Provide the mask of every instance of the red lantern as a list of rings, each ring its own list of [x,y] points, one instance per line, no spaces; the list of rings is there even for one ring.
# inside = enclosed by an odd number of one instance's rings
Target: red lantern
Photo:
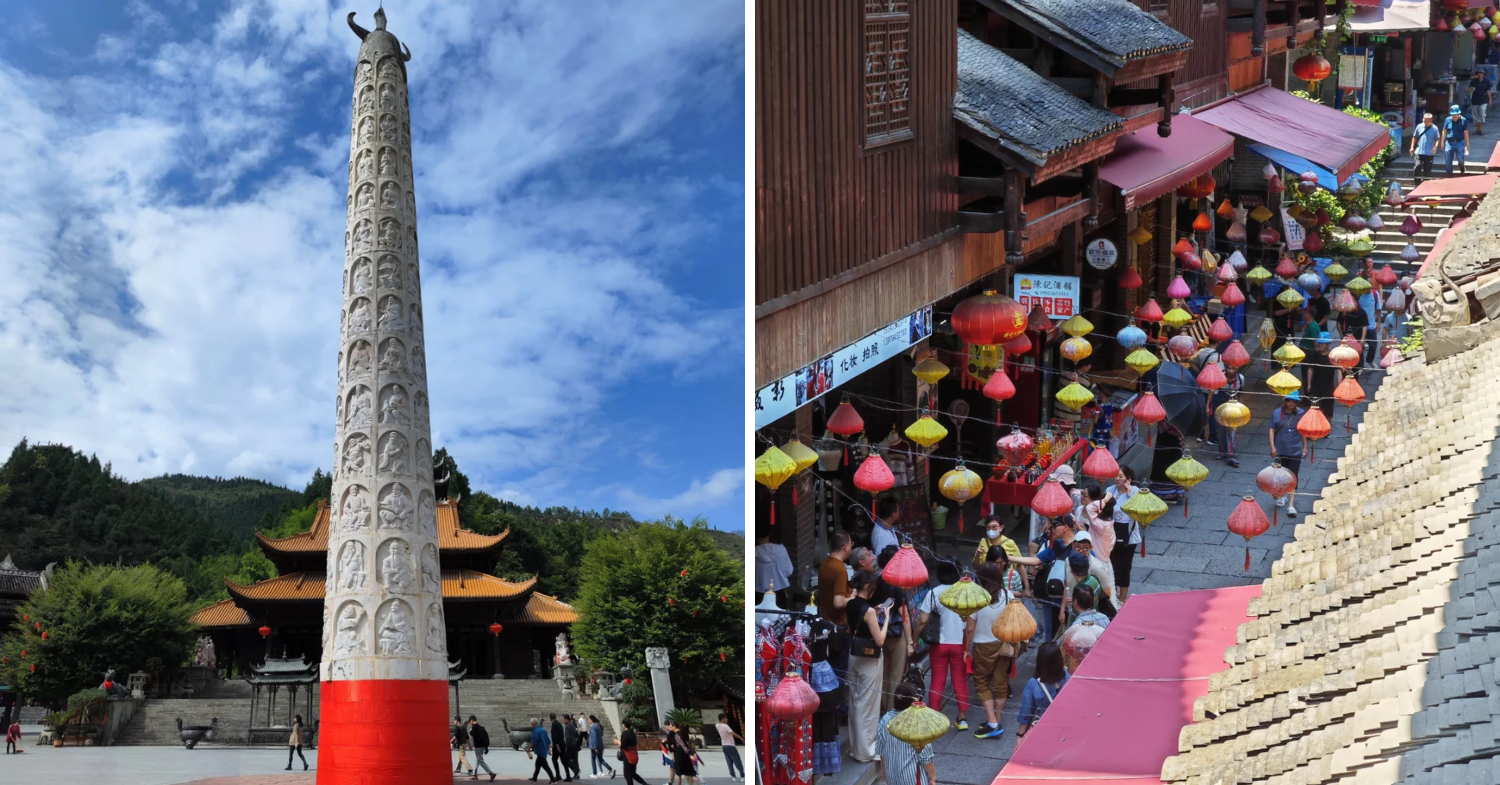
[[[1119,467],[1117,462],[1106,447],[1099,447],[1091,450],[1082,465],[1082,472],[1084,476],[1104,480],[1112,480],[1119,475]]]
[[[1236,214],[1235,210],[1226,197],[1221,203],[1215,211],[1218,216],[1226,220],[1232,221],[1236,218]]]
[[[1398,279],[1396,274],[1389,263],[1387,264],[1374,273],[1374,279],[1381,287],[1390,287],[1396,284]]]
[[[997,440],[996,445],[1010,465],[1020,466],[1034,447],[1034,443],[1032,439],[1017,427],[1012,429],[1011,433]]]
[[[30,619],[29,614],[24,614],[23,617],[23,621],[30,621]]]
[[[1138,272],[1132,267],[1126,267],[1120,274],[1117,281],[1117,286],[1122,289],[1130,290],[1138,288],[1143,285],[1143,280]]]
[[[1060,481],[1054,476],[1050,476],[1033,498],[1030,507],[1044,518],[1055,518],[1067,513],[1071,513],[1073,509],[1073,501],[1068,492],[1063,489]]]
[[[1201,270],[1203,266],[1201,259],[1196,253],[1189,253],[1184,255],[1180,259],[1181,263],[1184,269],[1195,271]]]
[[[1228,527],[1231,532],[1245,538],[1247,544],[1245,554],[1245,562],[1244,569],[1248,570],[1250,563],[1250,552],[1248,546],[1251,539],[1264,533],[1270,529],[1270,523],[1263,511],[1255,501],[1253,496],[1245,495],[1241,502],[1230,515],[1228,521]]]
[[[1280,236],[1276,229],[1269,226],[1265,226],[1259,231],[1258,238],[1262,246],[1271,246],[1276,244],[1280,241]]]
[[[42,640],[47,640],[48,638],[48,632],[44,631],[43,631],[40,636]]]
[[[267,638],[272,632],[271,628],[264,625],[258,628],[258,632],[263,638]]]
[[[40,622],[38,621],[34,623],[35,630],[40,631],[41,629]]]
[[[855,472],[854,483],[856,487],[870,493],[879,493],[889,489],[894,486],[894,476],[888,466],[878,453],[872,452]]]
[[[1167,344],[1167,350],[1175,359],[1185,363],[1198,352],[1197,338],[1185,333],[1172,337]]]
[[[1236,283],[1229,283],[1220,298],[1220,300],[1224,305],[1232,308],[1240,305],[1246,302],[1246,298]]]
[[[911,543],[904,543],[882,571],[882,578],[887,584],[901,588],[914,588],[925,584],[929,576],[927,568]]]
[[[848,396],[844,395],[840,404],[829,418],[826,427],[828,431],[840,436],[851,437],[863,431],[865,426],[864,422],[849,400]],[[848,465],[848,450],[846,445],[844,449],[843,464]]]
[[[36,665],[34,663],[30,665],[29,669],[31,673],[35,673],[36,669]]]
[[[1342,382],[1335,388],[1334,395],[1335,400],[1347,407],[1351,408],[1365,400],[1365,395],[1362,388],[1353,376],[1346,376]],[[1346,411],[1346,433],[1351,430],[1350,414]]]
[[[1332,219],[1329,213],[1324,208],[1320,208],[1314,213],[1318,226],[1326,226],[1330,224]]]
[[[1209,174],[1203,174],[1194,180],[1194,190],[1197,197],[1202,198],[1211,196],[1216,189],[1217,184],[1214,178]]]
[[[1145,392],[1138,400],[1133,407],[1132,414],[1138,423],[1148,426],[1158,423],[1166,419],[1166,413],[1160,402],[1152,392]],[[1151,435],[1147,434],[1147,445],[1150,446]]]
[[[1306,235],[1303,244],[1305,250],[1314,254],[1319,252],[1324,249],[1325,243],[1319,234],[1315,232],[1311,232]]]
[[[22,649],[20,653],[21,658],[25,658],[28,654],[28,650],[24,649]]]
[[[1136,319],[1145,322],[1158,322],[1162,321],[1164,315],[1160,307],[1152,297],[1136,311]]]
[[[1296,490],[1297,476],[1281,465],[1279,458],[1275,458],[1270,466],[1265,467],[1257,474],[1256,481],[1258,487],[1276,500]],[[1277,510],[1273,508],[1273,524],[1277,522]]]
[[[1208,331],[1208,337],[1212,342],[1219,343],[1233,338],[1233,331],[1222,316],[1212,323]]]
[[[1006,401],[1015,395],[1016,389],[1002,366],[994,371],[983,387],[982,391],[985,396],[997,401]]]
[[[1280,193],[1284,191],[1284,184],[1282,180],[1279,176],[1273,176],[1268,182],[1268,190],[1272,193]]]
[[[1238,369],[1247,365],[1251,362],[1251,358],[1241,342],[1235,341],[1221,354],[1221,359],[1225,365],[1232,369]]]
[[[1293,73],[1299,79],[1305,82],[1318,82],[1327,78],[1331,73],[1331,63],[1318,54],[1310,53],[1297,59],[1293,64]]]
[[[798,721],[810,717],[819,705],[820,700],[818,696],[797,672],[792,672],[782,679],[767,701],[767,708],[772,716],[781,721]]]
[[[1275,269],[1275,274],[1280,277],[1286,279],[1292,279],[1296,277],[1298,273],[1298,269],[1294,261],[1289,256],[1282,256],[1279,261]]]
[[[1307,410],[1299,421],[1297,427],[1298,432],[1311,442],[1325,438],[1330,434],[1331,430],[1330,424],[1320,409],[1313,405]],[[1309,443],[1309,463],[1315,462],[1314,445]]]
[[[623,684],[627,685],[631,685],[632,681],[629,677],[623,679]]]
[[[1212,230],[1213,226],[1211,220],[1206,212],[1200,211],[1198,215],[1194,220],[1192,225],[1194,230],[1200,232],[1208,232]]]
[[[1172,250],[1173,255],[1180,258],[1186,254],[1195,252],[1195,250],[1192,244],[1185,238],[1181,238],[1174,246]]]
[[[1027,317],[1027,329],[1033,331],[1044,333],[1049,332],[1052,326],[1051,319],[1044,310],[1038,299]]]
[[[1364,218],[1349,211],[1341,222],[1341,226],[1346,230],[1352,232],[1358,232],[1366,229],[1366,222]]]
[[[688,573],[688,570],[684,569],[680,572],[680,577],[687,577]]]
[[[958,336],[968,344],[997,345],[1006,343],[1024,332],[1026,328],[1026,312],[1015,300],[994,290],[986,290],[981,294],[966,298],[955,307],[949,322]]]
[[[1199,373],[1196,380],[1200,388],[1210,391],[1216,391],[1227,385],[1227,378],[1217,363],[1207,362]]]
[[[502,630],[503,630],[503,626],[497,622],[489,625],[489,630],[492,634],[494,636],[498,637]]]
[[[1032,343],[1028,336],[1023,331],[1023,333],[1001,347],[1008,357],[1025,354],[1030,351],[1032,347]]]

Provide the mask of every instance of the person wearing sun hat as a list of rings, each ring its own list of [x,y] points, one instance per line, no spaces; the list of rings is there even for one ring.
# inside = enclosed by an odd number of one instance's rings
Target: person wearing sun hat
[[[1077,520],[1081,520],[1080,512],[1083,504],[1081,491],[1077,487],[1073,468],[1069,464],[1064,464],[1055,468],[1049,476],[1057,478],[1065,490],[1069,493],[1073,506],[1073,517]],[[1035,541],[1042,535],[1045,524],[1044,519],[1033,509],[1030,513],[1029,529],[1030,533],[1029,539]],[[1035,555],[1034,547],[1031,555]]]
[[[1306,450],[1306,438],[1298,431],[1297,426],[1303,415],[1297,405],[1300,399],[1299,393],[1294,391],[1283,399],[1283,405],[1272,413],[1268,435],[1271,457],[1280,459],[1282,466],[1296,476],[1300,474],[1300,462]],[[1296,518],[1295,489],[1285,496],[1277,499],[1276,507],[1286,506],[1288,518]]]
[[[1460,106],[1455,104],[1450,107],[1449,116],[1443,124],[1443,135],[1439,142],[1439,148],[1444,151],[1448,175],[1452,177],[1454,160],[1458,159],[1460,174],[1463,174],[1465,154],[1469,147],[1469,138],[1468,121],[1463,115]]]

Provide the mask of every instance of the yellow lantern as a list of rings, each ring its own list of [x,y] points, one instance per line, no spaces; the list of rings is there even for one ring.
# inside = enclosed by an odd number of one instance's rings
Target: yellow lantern
[[[1278,395],[1283,397],[1301,388],[1301,381],[1296,377],[1283,369],[1274,374],[1266,380],[1267,387]]]
[[[1065,340],[1061,345],[1060,351],[1065,358],[1073,362],[1079,362],[1090,356],[1092,351],[1091,343],[1084,337],[1072,337]]]
[[[1166,471],[1166,475],[1171,481],[1188,489],[1203,481],[1208,475],[1208,468],[1191,457],[1190,453],[1184,451],[1181,458],[1169,466]],[[1184,517],[1188,516],[1188,506],[1185,494],[1184,499]]]
[[[1293,367],[1304,360],[1306,356],[1304,352],[1293,343],[1288,341],[1273,352],[1272,358],[1287,368]]]
[[[1231,430],[1236,430],[1249,422],[1251,415],[1250,409],[1236,399],[1232,398],[1216,408],[1214,415],[1216,422]]]
[[[888,724],[887,731],[894,737],[910,745],[919,752],[927,745],[943,737],[952,723],[944,714],[928,707],[922,701],[914,701],[910,707],[897,714]]]
[[[1258,222],[1266,222],[1274,215],[1265,205],[1259,205],[1250,212],[1250,217]]]
[[[1277,302],[1283,306],[1289,308],[1295,308],[1303,303],[1305,297],[1293,287],[1287,287],[1280,292],[1277,296]]]
[[[1062,331],[1073,337],[1082,337],[1087,335],[1093,331],[1094,327],[1090,322],[1079,314],[1075,314],[1066,320],[1059,326]]]
[[[983,480],[974,472],[966,467],[960,459],[955,468],[945,473],[939,480],[939,490],[946,497],[958,503],[959,507],[958,531],[962,534],[964,523],[962,508],[964,503],[979,496],[983,488]]]
[[[1374,249],[1374,244],[1370,237],[1361,235],[1357,237],[1349,243],[1349,248],[1352,253],[1359,257],[1364,257],[1369,255]]]
[[[1146,526],[1167,512],[1168,508],[1166,503],[1149,490],[1143,488],[1135,495],[1119,508],[1142,526]]]
[[[1174,307],[1163,315],[1162,322],[1175,329],[1179,329],[1191,322],[1194,318],[1191,313],[1179,307]]]
[[[1143,348],[1132,351],[1125,359],[1126,364],[1138,373],[1143,375],[1158,365],[1159,361],[1155,355]]]
[[[796,464],[797,468],[794,473],[800,473],[815,464],[819,457],[817,453],[809,447],[801,442],[794,432],[792,439],[779,449]]]
[[[773,491],[799,471],[796,462],[780,449],[773,445],[765,450],[754,462],[755,479]]]
[[[936,358],[935,354],[929,353],[914,365],[913,374],[930,385],[935,384],[949,373],[949,368]]]
[[[1323,272],[1332,282],[1338,282],[1348,275],[1349,271],[1343,266],[1336,261],[1334,261],[1327,266]]]
[[[1371,284],[1363,278],[1359,277],[1354,277],[1346,285],[1346,289],[1352,294],[1359,297],[1370,292],[1372,288]]]
[[[973,582],[968,576],[964,576],[957,582],[944,591],[939,599],[940,604],[947,608],[965,620],[974,613],[990,604],[991,596],[987,591]]]
[[[948,432],[945,427],[940,424],[929,415],[924,414],[904,431],[905,435],[912,441],[925,448],[931,447],[947,436]]]
[[[1300,217],[1305,212],[1305,208],[1300,204],[1294,204],[1286,209],[1287,215],[1294,219]]]
[[[1139,226],[1128,233],[1129,239],[1137,245],[1143,245],[1149,242],[1153,237],[1152,233],[1143,227]]]
[[[1269,351],[1276,341],[1277,337],[1273,326],[1270,320],[1263,320],[1257,334],[1257,340],[1264,351]]]
[[[1219,264],[1217,257],[1205,248],[1200,255],[1200,259],[1202,263],[1204,273],[1212,273],[1216,272]]]
[[[1264,266],[1258,265],[1246,273],[1246,279],[1250,284],[1258,286],[1262,285],[1271,278],[1271,273]]]
[[[1094,395],[1086,388],[1074,381],[1065,387],[1056,394],[1056,399],[1071,410],[1076,412],[1081,410],[1081,408],[1094,400]]]

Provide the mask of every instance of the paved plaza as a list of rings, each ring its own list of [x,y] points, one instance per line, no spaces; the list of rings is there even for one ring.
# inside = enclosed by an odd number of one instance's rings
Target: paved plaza
[[[8,783],[36,783],[46,781],[91,781],[113,785],[174,785],[181,782],[197,785],[313,785],[315,772],[302,772],[299,760],[293,772],[285,772],[287,749],[274,747],[245,748],[204,745],[190,751],[182,747],[73,747],[57,748],[35,745],[35,736],[28,734],[23,742],[24,754],[0,756],[0,781]],[[501,780],[521,781],[531,776],[533,765],[522,751],[494,749],[485,759]],[[728,770],[719,747],[712,745],[701,752],[704,762],[699,775],[707,782],[728,782]],[[643,751],[639,773],[651,783],[665,782],[667,774],[658,751]],[[585,781],[590,777],[587,752],[579,754]],[[606,759],[620,772],[620,763],[614,759],[615,748],[606,749]],[[316,749],[303,753],[314,770],[317,765]],[[749,751],[740,749],[742,760]],[[467,775],[454,779],[467,782]],[[488,781],[488,776],[481,774],[481,781]]]

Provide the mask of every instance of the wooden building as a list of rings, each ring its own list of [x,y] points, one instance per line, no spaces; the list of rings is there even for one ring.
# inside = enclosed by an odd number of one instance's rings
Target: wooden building
[[[449,657],[474,677],[528,678],[547,675],[557,635],[578,618],[572,606],[534,591],[535,579],[517,583],[491,575],[509,532],[486,536],[461,528],[456,502],[444,499],[437,506],[439,576],[444,602]],[[220,664],[234,663],[245,673],[269,656],[303,658],[312,663],[321,660],[324,637],[324,602],[330,510],[322,502],[310,531],[274,540],[257,533],[259,546],[277,568],[279,576],[246,586],[225,580],[231,597],[202,609],[193,618],[213,639]],[[504,627],[498,636],[491,633],[488,626],[497,622]],[[259,628],[270,627],[269,638],[261,639]]]

